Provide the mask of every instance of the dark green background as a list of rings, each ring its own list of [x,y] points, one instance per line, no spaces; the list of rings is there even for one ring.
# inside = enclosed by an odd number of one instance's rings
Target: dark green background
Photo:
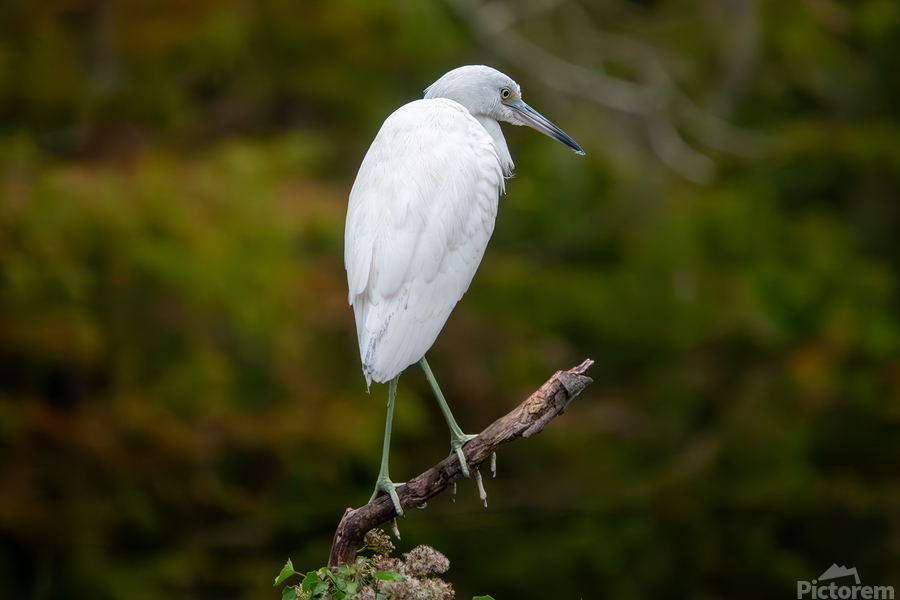
[[[507,33],[484,31],[458,3],[344,0],[166,1],[8,0],[0,3],[0,597],[43,599],[279,598],[271,582],[289,556],[299,571],[323,567],[340,515],[368,500],[378,467],[387,386],[365,393],[341,259],[346,196],[365,150],[385,117],[453,66],[488,63],[518,79],[527,101],[580,142],[586,158],[528,129],[505,128],[516,166],[483,267],[428,357],[464,430],[478,432],[554,373],[592,357],[594,383],[543,435],[505,448],[484,510],[470,481],[401,521],[400,552],[425,542],[448,554],[458,599],[489,593],[497,599],[787,598],[834,563],[857,568],[864,585],[900,585],[900,6],[895,0],[634,1],[495,5],[487,15],[512,17]],[[447,456],[446,430],[419,369],[401,378],[391,468],[397,481],[413,476]],[[551,83],[558,70],[514,53],[508,31],[557,57],[645,93],[656,108],[643,115],[610,108],[610,86],[586,94]]]

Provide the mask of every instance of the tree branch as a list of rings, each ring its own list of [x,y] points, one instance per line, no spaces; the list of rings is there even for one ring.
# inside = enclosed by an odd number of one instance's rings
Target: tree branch
[[[525,401],[506,415],[497,420],[462,448],[470,469],[474,471],[501,446],[519,437],[529,437],[539,432],[554,418],[563,412],[571,400],[593,381],[584,374],[593,363],[589,358],[579,366],[555,374]],[[396,513],[392,503],[387,495],[382,495],[359,509],[347,509],[336,531],[328,565],[333,568],[339,564],[352,564],[367,532],[395,517]],[[429,499],[442,492],[462,474],[456,454],[452,453],[442,462],[396,489],[403,510],[423,505]]]

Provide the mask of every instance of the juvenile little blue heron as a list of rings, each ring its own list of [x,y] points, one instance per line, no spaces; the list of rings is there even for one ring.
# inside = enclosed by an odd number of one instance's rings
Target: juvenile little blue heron
[[[569,136],[522,101],[519,85],[505,74],[486,66],[464,66],[448,72],[426,89],[424,98],[401,107],[386,119],[362,162],[350,194],[345,231],[345,267],[347,271],[350,303],[354,310],[363,372],[367,382],[390,383],[382,460],[373,500],[381,491],[389,495],[399,516],[404,514],[388,471],[390,433],[398,376],[407,366],[419,361],[434,392],[451,432],[451,450],[457,454],[463,475],[470,476],[461,446],[474,436],[464,434],[458,426],[424,357],[472,280],[493,230],[500,196],[506,179],[512,175],[513,163],[498,121],[531,127],[583,154],[583,150]]]

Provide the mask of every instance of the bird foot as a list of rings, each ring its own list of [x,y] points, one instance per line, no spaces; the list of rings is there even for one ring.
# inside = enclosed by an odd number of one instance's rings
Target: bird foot
[[[376,484],[374,492],[370,502],[376,499],[380,493],[384,493],[389,496],[394,506],[396,512],[398,516],[406,517],[400,503],[399,497],[396,491],[397,484],[395,484],[388,479],[379,479]]]
[[[458,437],[451,438],[451,448],[458,458],[463,476],[470,479],[470,472],[462,448],[466,442],[477,437],[477,435],[469,435],[463,434]]]

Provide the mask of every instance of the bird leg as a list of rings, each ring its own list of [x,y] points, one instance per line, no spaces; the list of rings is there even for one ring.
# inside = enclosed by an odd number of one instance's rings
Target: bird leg
[[[388,471],[389,452],[392,421],[398,376],[391,380],[389,384],[389,395],[382,457],[379,475],[376,483],[375,490],[370,502],[376,498],[382,492],[389,495],[398,516],[405,516],[398,497],[394,484],[390,479]]]
[[[441,410],[445,418],[450,430],[451,440],[451,449],[457,456],[459,460],[462,473],[466,478],[470,477],[469,469],[462,450],[462,446],[468,441],[478,436],[472,435],[464,434],[456,422],[449,408],[429,366],[424,356],[419,362],[422,367],[437,399]]]

